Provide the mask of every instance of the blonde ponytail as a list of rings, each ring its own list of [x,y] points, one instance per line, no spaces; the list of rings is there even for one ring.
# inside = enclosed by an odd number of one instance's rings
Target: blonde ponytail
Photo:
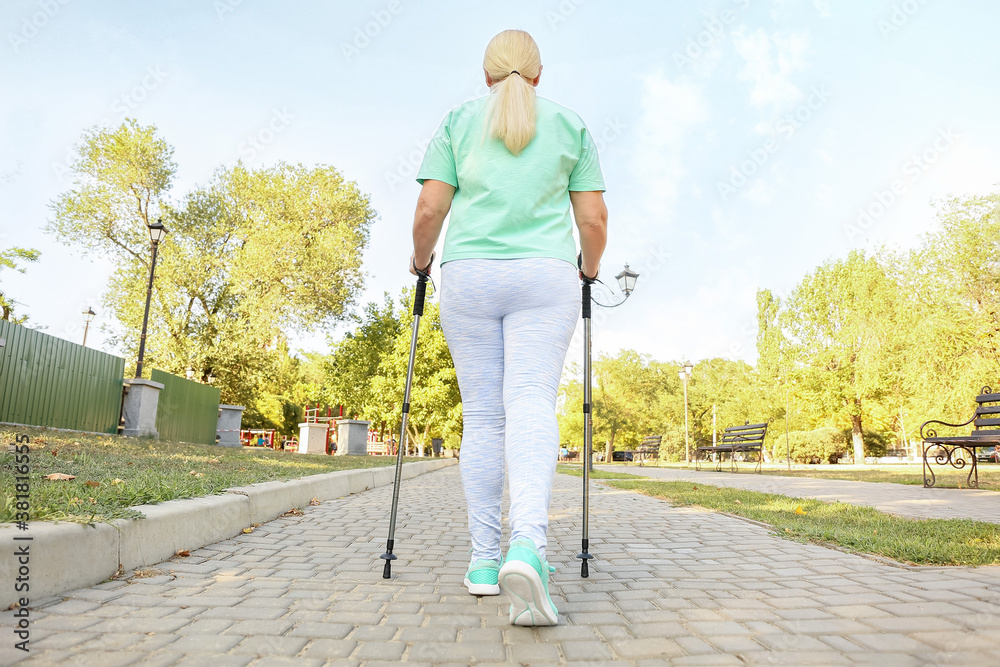
[[[535,91],[532,82],[539,74],[541,68],[540,55],[536,44],[528,33],[520,30],[507,30],[496,35],[487,46],[483,65],[484,69],[493,81],[489,106],[488,124],[490,136],[501,140],[512,154],[517,155],[529,144],[535,135],[536,123]]]

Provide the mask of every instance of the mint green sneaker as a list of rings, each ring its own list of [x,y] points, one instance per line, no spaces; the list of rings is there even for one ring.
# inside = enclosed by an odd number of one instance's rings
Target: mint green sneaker
[[[526,539],[518,539],[509,546],[507,555],[499,572],[499,583],[511,599],[510,622],[515,625],[528,626],[553,626],[558,624],[558,611],[548,593],[549,574],[555,571],[541,556],[533,543]]]
[[[479,560],[469,566],[464,582],[470,594],[478,596],[499,595],[500,591],[498,580],[500,567],[494,560]]]

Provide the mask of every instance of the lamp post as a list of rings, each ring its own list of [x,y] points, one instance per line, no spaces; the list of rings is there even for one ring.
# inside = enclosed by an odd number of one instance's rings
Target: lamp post
[[[96,314],[89,305],[86,310],[82,311],[83,316],[85,321],[85,330],[82,345],[86,347],[87,338],[89,330],[89,325],[96,315]]]
[[[589,474],[592,470],[592,436],[591,389],[591,323],[592,303],[605,307],[616,307],[624,303],[634,289],[639,274],[630,270],[626,263],[624,270],[615,277],[625,298],[615,304],[603,304],[592,298],[591,287],[596,280],[584,277],[582,281],[582,315],[584,330],[584,372],[583,395],[584,435],[583,496],[582,551],[577,557],[581,560],[581,577],[585,578],[589,577],[588,560],[594,558],[589,552]]]
[[[692,375],[693,365],[689,362],[685,362],[679,373],[679,378],[682,380],[684,389],[684,405],[685,427],[685,453],[686,463],[690,464],[689,447],[689,430],[688,407],[688,382]]]
[[[787,470],[791,470],[789,434],[790,404],[789,395],[789,379],[786,374],[785,381],[786,405],[786,417],[785,421],[786,439],[786,454]]]
[[[151,250],[152,254],[143,322],[135,375],[136,379],[141,379],[147,332],[148,320],[158,247],[165,237],[168,231],[160,219],[156,222],[148,225],[151,242]]]

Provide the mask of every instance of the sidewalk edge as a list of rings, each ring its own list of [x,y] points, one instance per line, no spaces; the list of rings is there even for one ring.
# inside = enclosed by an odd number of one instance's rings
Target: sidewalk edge
[[[394,483],[394,466],[339,471],[285,481],[267,482],[229,489],[219,495],[168,501],[154,505],[137,506],[147,518],[89,525],[70,523],[31,522],[27,531],[18,531],[15,524],[0,524],[0,606],[1,610],[22,600],[36,600],[95,585],[112,577],[121,568],[129,570],[162,562],[180,550],[193,550],[237,535],[246,527],[271,520],[293,508],[307,506],[313,498],[324,501]],[[455,459],[433,459],[403,464],[402,479],[408,479],[454,464]],[[28,550],[20,564],[16,554],[19,548]]]

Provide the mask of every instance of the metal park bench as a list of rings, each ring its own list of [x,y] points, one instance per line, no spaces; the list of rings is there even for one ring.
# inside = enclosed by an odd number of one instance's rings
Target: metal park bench
[[[976,399],[977,407],[972,417],[966,422],[959,424],[951,424],[936,420],[930,420],[921,425],[920,433],[924,444],[923,453],[924,487],[929,488],[935,486],[936,478],[929,455],[933,457],[933,463],[940,465],[949,465],[957,469],[964,469],[971,461],[971,468],[966,480],[968,488],[978,488],[977,448],[988,448],[1000,445],[1000,393],[994,393],[991,387],[985,385]],[[973,429],[969,436],[938,436],[935,429],[924,429],[932,423],[959,429],[972,423]]]
[[[738,470],[737,455],[757,451],[757,460],[754,472],[761,473],[762,457],[762,448],[768,425],[767,423],[752,424],[746,423],[745,425],[726,428],[721,439],[717,445],[706,445],[697,447],[695,456],[696,470],[701,470],[701,461],[713,459],[715,454],[716,470],[721,472],[724,454],[728,453],[730,457],[730,469],[734,472]]]
[[[659,458],[659,453],[662,439],[662,435],[651,435],[645,437],[640,445],[639,449],[633,453],[633,460],[639,461],[641,467],[644,461]]]

